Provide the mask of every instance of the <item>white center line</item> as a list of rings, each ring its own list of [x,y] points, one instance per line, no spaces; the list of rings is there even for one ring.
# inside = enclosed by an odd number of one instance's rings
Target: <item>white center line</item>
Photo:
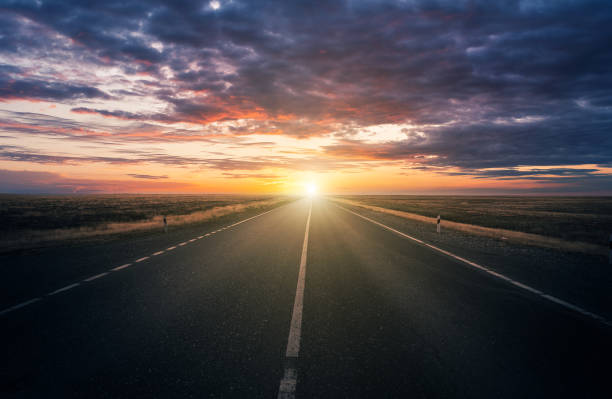
[[[120,266],[114,267],[116,268],[111,269],[111,271],[118,271],[126,268],[132,265],[131,263],[128,263]]]
[[[494,271],[486,267],[459,256],[404,233],[360,214],[338,205],[336,205],[342,209],[368,221],[395,233],[401,236],[409,239],[462,262],[480,270],[499,279],[503,280],[515,286],[528,291],[538,296],[570,310],[574,311],[591,318],[608,326],[612,326],[612,323],[603,317],[551,295],[545,293],[532,287],[514,280],[500,273]]]
[[[278,399],[291,399],[295,398],[297,379],[297,359],[299,354],[301,335],[301,330],[303,307],[303,301],[305,282],[307,259],[307,253],[309,230],[312,208],[312,201],[311,201],[307,220],[299,270],[296,292],[286,351],[286,364],[283,377],[280,382],[278,395]]]
[[[0,315],[3,315],[10,312],[21,308],[41,300],[41,298],[35,298],[30,300],[29,300],[0,311]]]
[[[69,285],[56,290],[48,294],[49,296],[57,294],[71,289],[80,285],[80,283],[75,283],[70,285]]]
[[[84,281],[89,282],[95,280],[104,276],[108,274],[108,272],[105,272],[95,275],[83,280]]]

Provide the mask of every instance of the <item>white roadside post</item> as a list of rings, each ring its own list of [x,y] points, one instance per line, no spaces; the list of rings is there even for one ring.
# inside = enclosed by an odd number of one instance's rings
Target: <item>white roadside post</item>
[[[441,217],[439,214],[437,217],[437,233],[440,233],[440,227]]]

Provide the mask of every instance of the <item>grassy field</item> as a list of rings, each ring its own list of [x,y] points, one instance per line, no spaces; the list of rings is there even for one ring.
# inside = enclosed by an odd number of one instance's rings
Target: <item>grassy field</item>
[[[445,220],[479,226],[509,230],[558,238],[568,241],[577,241],[598,245],[607,246],[609,237],[612,232],[612,197],[489,197],[467,196],[344,196],[343,198],[369,205],[432,217],[439,215]]]
[[[283,199],[264,196],[198,195],[53,195],[45,196],[23,195],[0,195],[0,250],[45,242],[107,235],[159,228],[163,226],[162,217],[166,215],[169,227],[206,221],[221,216],[242,211],[248,208],[269,206]]]

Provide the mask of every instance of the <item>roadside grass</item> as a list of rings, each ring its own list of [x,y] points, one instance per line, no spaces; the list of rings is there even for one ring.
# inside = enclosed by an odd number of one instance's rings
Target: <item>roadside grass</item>
[[[403,196],[345,196],[334,198],[336,201],[427,223],[435,224],[437,215],[441,215],[443,227],[517,243],[571,251],[598,254],[607,254],[608,239],[612,230],[612,198],[608,197],[473,197],[455,196],[451,197]]]
[[[163,217],[166,216],[169,230],[186,225],[212,221],[224,216],[255,209],[268,209],[288,201],[287,197],[211,195],[101,195],[75,196],[24,196],[2,195],[0,199],[0,251],[7,251],[63,242],[112,237],[119,235],[163,229]]]

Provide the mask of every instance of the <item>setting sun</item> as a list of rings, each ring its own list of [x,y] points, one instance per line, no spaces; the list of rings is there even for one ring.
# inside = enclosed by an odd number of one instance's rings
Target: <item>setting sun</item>
[[[310,196],[314,196],[317,194],[318,188],[316,184],[314,183],[307,183],[306,186],[306,191],[309,197]]]

